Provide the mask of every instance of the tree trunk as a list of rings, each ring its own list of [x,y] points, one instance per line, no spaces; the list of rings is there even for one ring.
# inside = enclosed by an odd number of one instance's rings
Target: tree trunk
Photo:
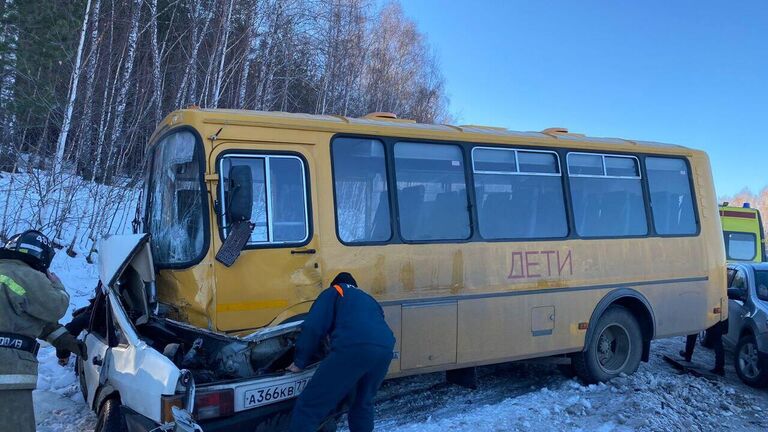
[[[133,9],[131,20],[131,25],[128,37],[126,58],[124,63],[116,102],[115,113],[115,117],[112,128],[112,146],[116,148],[119,154],[122,150],[125,141],[124,121],[128,95],[129,83],[131,79],[137,47],[138,32],[141,13],[142,0],[134,0]],[[109,169],[113,166],[108,159],[105,176],[112,176],[118,174]]]
[[[162,93],[161,70],[161,60],[158,45],[158,25],[157,21],[158,17],[157,4],[157,0],[150,0],[149,4],[150,8],[151,32],[151,41],[153,64],[152,73],[153,85],[154,113],[155,123],[159,123],[162,119]]]
[[[224,26],[224,39],[221,48],[220,61],[215,83],[212,105],[213,108],[217,108],[219,103],[224,71],[225,62],[229,37],[231,29],[230,27],[232,11],[234,3],[234,0],[230,0],[228,11]]]
[[[81,65],[86,32],[87,32],[90,14],[91,0],[87,0],[82,27],[80,34],[79,42],[71,77],[69,91],[68,99],[59,135],[56,146],[56,152],[54,162],[54,166],[51,178],[52,179],[61,173],[66,143],[71,124],[75,101],[77,96],[77,91],[81,70]]]

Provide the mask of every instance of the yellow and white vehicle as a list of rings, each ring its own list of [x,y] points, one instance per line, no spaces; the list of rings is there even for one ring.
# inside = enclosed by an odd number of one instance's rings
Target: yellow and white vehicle
[[[725,202],[719,209],[727,260],[732,261],[747,261],[762,262],[766,260],[765,245],[765,239],[760,212],[746,203],[741,207],[730,206]]]
[[[640,361],[648,359],[651,339],[695,333],[727,318],[725,253],[709,162],[704,152],[677,146],[619,139],[591,138],[558,129],[520,133],[492,127],[421,124],[380,113],[361,118],[247,111],[188,109],[171,113],[151,136],[139,231],[148,234],[156,277],[146,288],[150,323],[181,333],[205,332],[250,340],[254,330],[300,320],[319,293],[339,271],[348,271],[380,302],[397,340],[389,377],[446,370],[455,375],[479,365],[555,355],[571,358],[578,374],[589,383],[636,371]],[[197,390],[232,388],[235,416],[250,408],[238,381],[202,383],[208,375],[198,372]],[[144,324],[133,323],[140,335]]]

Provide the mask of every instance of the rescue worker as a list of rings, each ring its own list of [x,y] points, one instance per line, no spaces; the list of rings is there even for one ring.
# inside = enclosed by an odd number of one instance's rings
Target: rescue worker
[[[715,367],[709,372],[721,376],[725,376],[725,354],[722,339],[723,335],[728,332],[728,322],[726,319],[715,324],[706,331],[707,338],[712,341],[712,347],[715,354]],[[692,357],[698,336],[698,334],[687,335],[685,349],[679,353],[683,357],[686,362],[691,362]]]
[[[77,337],[88,327],[96,297],[95,296],[89,300],[89,304],[72,312],[72,320],[68,323],[64,325],[66,329],[72,336]],[[71,353],[69,350],[62,348],[57,348],[56,353],[58,364],[63,367],[68,364]],[[101,286],[102,285],[97,285],[97,291]]]
[[[297,373],[308,366],[325,338],[330,337],[330,352],[320,364],[306,387],[300,395],[293,410],[289,431],[298,432],[316,432],[322,422],[347,396],[354,394],[348,415],[348,423],[351,432],[367,432],[373,430],[374,397],[385,377],[392,359],[395,340],[393,333],[385,321],[382,308],[372,297],[357,287],[357,283],[349,273],[340,273],[333,281],[330,287],[321,293],[312,306],[303,324],[301,333],[297,341],[294,361],[287,370]]]
[[[49,239],[38,231],[30,230],[14,236],[0,250],[0,422],[3,430],[18,432],[35,431],[36,424],[34,416],[32,394],[37,382],[37,361],[36,356],[39,346],[35,338],[45,339],[58,348],[66,349],[80,355],[85,355],[84,345],[68,333],[57,321],[65,314],[69,303],[69,297],[58,277],[48,270],[54,254]]]

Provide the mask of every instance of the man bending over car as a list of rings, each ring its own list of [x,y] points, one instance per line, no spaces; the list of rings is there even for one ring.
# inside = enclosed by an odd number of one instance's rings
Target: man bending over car
[[[296,346],[294,361],[288,369],[291,373],[305,369],[325,338],[330,337],[330,353],[320,364],[304,391],[300,394],[293,411],[290,426],[291,432],[315,432],[320,426],[322,421],[350,394],[354,395],[348,415],[350,432],[368,432],[373,430],[373,399],[387,372],[393,356],[395,337],[385,321],[382,308],[372,297],[357,287],[357,283],[349,273],[340,273],[333,281],[330,288],[325,289],[317,298],[305,319]]]

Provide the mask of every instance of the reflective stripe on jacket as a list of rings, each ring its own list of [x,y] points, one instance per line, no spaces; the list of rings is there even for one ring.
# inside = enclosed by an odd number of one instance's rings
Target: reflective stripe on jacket
[[[10,374],[8,375],[0,375],[0,390],[22,390],[33,389],[36,387],[37,379],[37,375],[23,374]]]
[[[60,283],[53,283],[41,272],[18,260],[0,259],[0,332],[17,334],[38,339],[60,334],[58,321],[63,317],[69,305],[69,296]],[[37,360],[33,354],[9,348],[0,348],[0,383],[0,388],[34,388],[36,383],[37,367]],[[25,376],[33,378],[1,378]],[[1,384],[7,380],[9,384]]]

